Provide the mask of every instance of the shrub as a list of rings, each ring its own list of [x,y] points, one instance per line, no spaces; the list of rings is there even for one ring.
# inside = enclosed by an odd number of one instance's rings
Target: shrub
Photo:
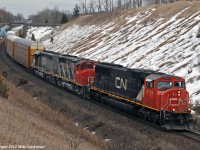
[[[8,89],[7,85],[3,82],[3,78],[1,76],[0,79],[0,97],[7,98],[8,98]]]
[[[200,115],[200,104],[198,103],[197,102],[195,106],[193,106],[193,110],[197,112],[196,113]]]

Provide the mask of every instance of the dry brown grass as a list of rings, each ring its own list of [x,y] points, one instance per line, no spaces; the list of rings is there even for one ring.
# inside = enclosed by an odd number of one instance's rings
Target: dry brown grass
[[[148,54],[145,55],[151,54],[153,52],[159,51],[162,46],[164,46],[169,43],[172,43],[177,40],[173,37],[175,36],[173,36],[171,37],[158,45],[156,48],[146,53]],[[168,34],[166,33],[164,34],[162,35],[164,36],[166,34]],[[152,37],[155,35],[150,36]],[[143,41],[145,41],[144,39]]]
[[[189,64],[185,63],[187,64],[184,64],[175,69],[174,72],[176,72],[176,71],[181,69],[182,68],[188,67],[186,66]]]
[[[188,81],[188,82],[193,83],[194,82],[194,78],[190,78]]]
[[[170,62],[165,62],[161,64],[160,64],[158,68],[161,68],[165,66],[169,66],[173,64],[173,62],[169,61]]]
[[[194,122],[194,128],[198,130],[200,130],[200,104],[198,101],[193,107],[192,105],[192,109],[196,112],[195,113],[193,116],[195,121]],[[200,94],[200,90],[198,91],[194,94],[198,94],[196,95]]]
[[[99,38],[99,34],[103,31],[100,31],[93,33],[89,36],[87,38],[89,41],[96,40],[94,39]]]
[[[8,92],[9,90],[7,86],[4,82],[4,81],[3,77],[0,76],[0,97],[7,98],[8,98]]]
[[[81,26],[90,25],[101,25],[106,22],[110,22],[112,20],[117,18],[115,17],[120,17],[123,12],[121,12],[115,11],[117,12],[112,12],[96,14],[81,16],[77,18],[76,18],[68,23],[64,24],[61,28],[61,30],[67,29],[66,28],[76,24]]]
[[[194,125],[195,129],[196,129],[200,130],[200,116],[199,115],[197,116],[196,114],[195,119],[195,124]]]
[[[0,128],[1,128],[0,133],[0,141],[1,145],[22,145],[27,146],[29,145],[44,146],[44,148],[49,150],[62,149],[67,149],[71,150],[80,149],[101,149],[101,142],[96,139],[86,131],[83,131],[82,129],[75,126],[72,121],[61,114],[53,110],[49,107],[38,100],[34,100],[32,96],[28,94],[22,89],[18,89],[14,86],[8,82],[7,83],[10,90],[9,97],[10,98],[6,99],[0,98],[0,117],[1,121]]]

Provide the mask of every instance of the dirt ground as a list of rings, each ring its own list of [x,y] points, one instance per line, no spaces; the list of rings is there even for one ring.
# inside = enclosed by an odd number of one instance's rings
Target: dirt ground
[[[23,122],[29,122],[33,123],[29,117],[33,115],[37,122],[42,124],[38,127],[41,133],[49,132],[49,134],[41,139],[33,138],[37,141],[44,143],[49,136],[51,136],[53,142],[58,143],[62,147],[65,141],[66,136],[62,136],[62,132],[65,135],[69,133],[73,137],[79,135],[79,131],[89,133],[89,135],[82,136],[78,136],[85,146],[78,149],[111,149],[130,150],[134,149],[147,150],[151,149],[172,150],[199,149],[199,143],[185,138],[172,132],[168,132],[160,130],[143,122],[139,121],[135,118],[115,110],[88,100],[84,100],[80,97],[68,91],[60,89],[43,81],[44,80],[39,79],[28,72],[22,67],[12,62],[5,54],[5,50],[3,45],[0,46],[0,72],[6,72],[7,74],[6,79],[16,87],[21,79],[29,81],[14,92],[12,94],[15,99],[21,99],[18,110],[21,111],[28,105],[32,107],[23,111],[30,115],[23,119]],[[65,120],[71,124],[71,128],[62,128],[63,125],[69,126],[64,122],[55,121],[50,120],[53,118],[58,119],[44,109],[41,114],[42,116],[38,117],[37,113],[41,111],[43,105],[54,112],[53,114],[58,114],[64,116],[63,120]],[[26,98],[18,93],[17,90],[21,91],[29,96],[31,102],[37,102],[37,106],[32,106],[32,104],[25,104]],[[30,129],[25,131],[27,135],[31,131],[32,127],[37,125],[36,123],[29,127],[23,127]],[[58,135],[53,139],[52,134]],[[15,142],[15,139],[10,139],[11,142]],[[23,133],[17,132],[19,136]],[[24,117],[23,112],[20,116]],[[19,122],[17,118],[15,122]],[[13,99],[10,103],[13,104]],[[4,106],[9,104],[5,103]],[[47,124],[42,123],[43,121]],[[12,110],[11,106],[10,110]]]

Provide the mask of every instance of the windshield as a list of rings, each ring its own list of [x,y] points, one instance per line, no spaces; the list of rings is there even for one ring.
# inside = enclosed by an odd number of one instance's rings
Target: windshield
[[[84,64],[82,65],[81,66],[81,70],[88,69],[93,69],[94,68],[93,64]]]
[[[158,82],[157,85],[158,90],[162,90],[167,89],[171,87],[172,87],[172,82]]]
[[[89,69],[93,69],[94,68],[92,64],[87,64],[87,68]]]
[[[175,83],[174,81],[174,87],[176,87],[185,88],[185,82],[180,82],[176,81]]]

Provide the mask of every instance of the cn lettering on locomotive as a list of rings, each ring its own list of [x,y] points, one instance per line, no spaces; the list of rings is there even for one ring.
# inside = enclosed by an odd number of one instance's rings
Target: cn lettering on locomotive
[[[121,77],[116,77],[115,82],[115,84],[116,88],[121,89],[123,88],[125,91],[127,88],[127,79],[119,78]]]

